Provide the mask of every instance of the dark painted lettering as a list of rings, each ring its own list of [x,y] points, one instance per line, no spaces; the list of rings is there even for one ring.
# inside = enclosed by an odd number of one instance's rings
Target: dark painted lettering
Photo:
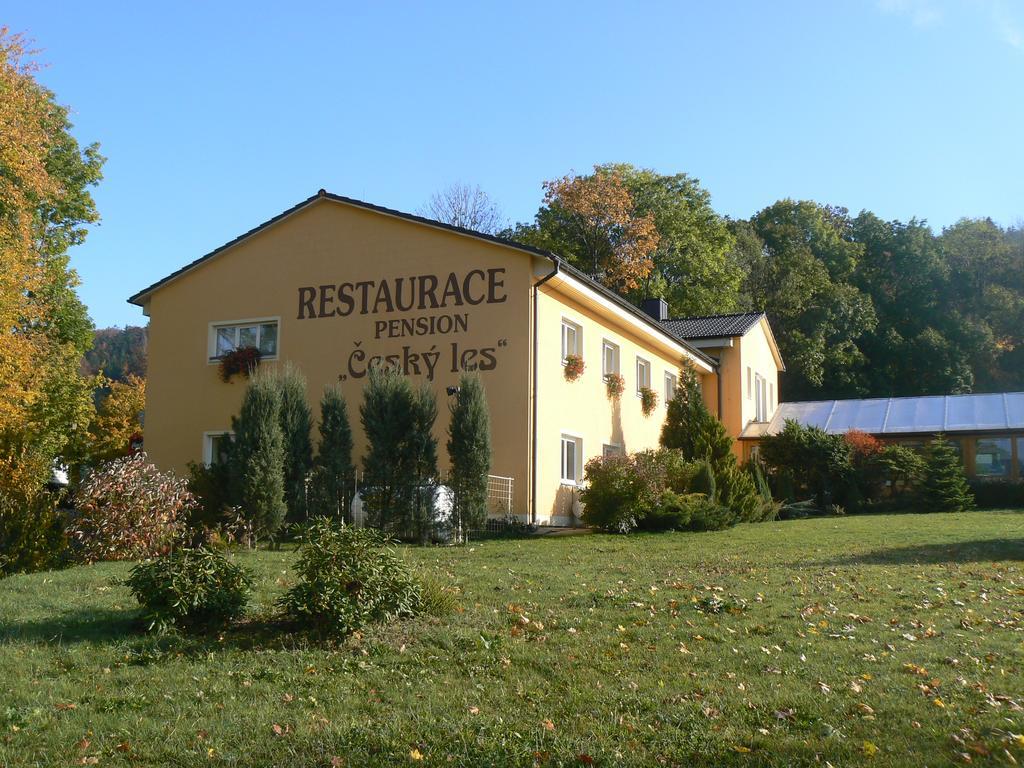
[[[313,305],[316,295],[316,289],[313,287],[299,287],[299,305],[297,319],[305,319],[306,317],[315,318],[316,314]]]

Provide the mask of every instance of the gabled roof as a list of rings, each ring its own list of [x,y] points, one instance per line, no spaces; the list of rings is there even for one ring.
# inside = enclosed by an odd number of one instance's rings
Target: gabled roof
[[[921,435],[937,433],[992,432],[1011,430],[1024,430],[1024,392],[836,400],[780,403],[770,423],[750,424],[740,437],[751,439],[776,434],[783,429],[787,420],[793,420],[805,426],[816,426],[832,434],[842,434],[850,430],[857,430],[876,435]]]
[[[763,312],[740,313],[681,318],[667,320],[662,323],[679,337],[686,339],[724,338],[742,336],[755,325],[765,316]]]
[[[714,368],[719,364],[714,358],[695,348],[671,328],[655,320],[634,305],[585,274],[563,261],[554,253],[515,241],[460,227],[412,214],[331,193],[321,188],[317,194],[312,196],[179,269],[130,297],[127,302],[142,307],[152,293],[172,281],[198,267],[245,240],[319,201],[327,200],[352,206],[504,246],[548,259],[561,271],[567,272],[585,284],[590,289],[600,294],[643,322],[652,330],[666,336],[685,348],[691,354]]]

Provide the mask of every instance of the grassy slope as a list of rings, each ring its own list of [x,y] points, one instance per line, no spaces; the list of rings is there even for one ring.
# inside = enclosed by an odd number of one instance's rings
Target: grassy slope
[[[467,549],[411,549],[408,558],[458,586],[462,611],[445,619],[427,618],[373,631],[335,650],[266,632],[258,623],[209,641],[146,637],[135,632],[134,607],[125,590],[113,583],[128,567],[115,563],[0,581],[0,766],[76,764],[97,758],[100,765],[326,765],[407,764],[571,764],[796,765],[803,764],[940,765],[961,763],[966,752],[975,764],[1008,764],[1005,749],[1024,762],[1024,741],[1013,743],[1007,733],[1023,733],[1024,670],[1024,515],[1017,512],[841,518],[745,526],[723,533],[569,537],[482,543]],[[258,611],[266,613],[288,581],[289,552],[240,556],[259,573]],[[710,594],[747,603],[738,613],[705,614],[696,607]]]

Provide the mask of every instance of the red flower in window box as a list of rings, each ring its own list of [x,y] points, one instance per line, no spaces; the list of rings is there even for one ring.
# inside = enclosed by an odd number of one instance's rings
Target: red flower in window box
[[[648,387],[642,387],[640,390],[640,394],[642,411],[645,416],[649,416],[653,412],[657,405],[658,401],[658,396],[655,391]]]
[[[585,369],[585,363],[583,359],[580,355],[570,354],[566,356],[564,364],[564,374],[567,381],[576,381],[583,373]]]
[[[624,378],[621,374],[613,373],[605,376],[607,394],[610,399],[618,399],[624,391],[625,387],[625,382]]]
[[[261,357],[259,348],[248,346],[235,349],[223,355],[220,359],[219,371],[222,381],[229,382],[236,373],[249,377],[258,365]]]

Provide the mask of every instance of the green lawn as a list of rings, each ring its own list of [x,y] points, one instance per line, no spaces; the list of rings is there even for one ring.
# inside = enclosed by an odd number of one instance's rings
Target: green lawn
[[[107,765],[777,765],[1008,765],[1024,757],[1024,513],[980,513],[849,517],[749,525],[721,533],[558,537],[486,542],[466,548],[408,549],[407,559],[457,588],[460,612],[375,629],[335,649],[274,632],[262,622],[289,581],[290,551],[240,555],[259,574],[255,618],[247,627],[207,641],[139,634],[133,600],[117,582],[128,566],[109,564],[0,580],[0,766]]]

